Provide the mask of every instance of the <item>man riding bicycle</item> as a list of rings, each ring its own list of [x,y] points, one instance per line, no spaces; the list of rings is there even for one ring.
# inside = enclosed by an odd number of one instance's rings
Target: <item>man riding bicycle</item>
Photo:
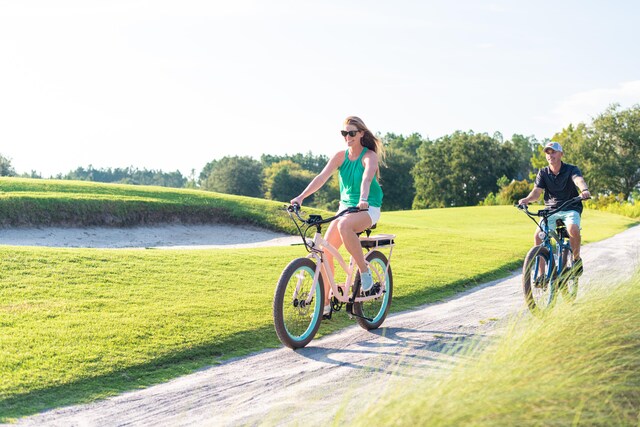
[[[591,198],[590,193],[580,170],[577,166],[562,162],[563,152],[562,146],[556,142],[549,142],[544,149],[549,166],[539,170],[535,180],[534,188],[527,197],[519,200],[518,205],[526,205],[537,200],[544,191],[544,200],[546,208],[552,209],[566,201],[579,195],[584,199]],[[555,230],[556,219],[562,219],[566,226],[574,260],[574,274],[579,275],[583,273],[583,267],[580,252],[581,239],[580,230],[580,216],[583,209],[582,202],[569,203],[562,210],[549,217],[549,226]],[[534,233],[534,239],[535,245],[540,245],[542,241],[538,234],[540,230],[536,229]]]

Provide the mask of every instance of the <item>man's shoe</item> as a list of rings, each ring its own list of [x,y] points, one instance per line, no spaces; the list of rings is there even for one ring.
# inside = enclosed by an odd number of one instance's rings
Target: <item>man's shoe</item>
[[[583,273],[583,263],[581,258],[577,260],[574,260],[573,265],[571,269],[571,273],[575,276],[578,277],[582,275]]]
[[[365,292],[369,291],[373,286],[373,282],[372,275],[370,269],[365,272],[360,274],[361,282],[361,289],[364,293]]]

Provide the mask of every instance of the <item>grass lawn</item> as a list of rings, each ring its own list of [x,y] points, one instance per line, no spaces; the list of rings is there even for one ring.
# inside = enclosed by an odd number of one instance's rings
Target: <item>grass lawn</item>
[[[229,358],[280,345],[273,330],[271,306],[275,284],[281,271],[292,258],[307,255],[302,246],[275,248],[223,250],[162,250],[70,249],[0,246],[0,422],[62,405],[84,402],[164,381]],[[436,301],[481,282],[502,276],[519,267],[532,239],[532,223],[513,207],[473,207],[464,208],[384,213],[378,231],[398,234],[392,260],[395,287],[392,311],[399,311]],[[621,231],[636,223],[630,219],[596,211],[586,211],[583,217],[585,242],[596,241]],[[286,215],[277,209],[282,204],[229,196],[225,200],[234,211],[282,224]],[[342,312],[331,321],[322,324],[320,336],[352,324]],[[204,194],[205,204],[215,203],[216,196]],[[7,198],[18,196],[5,192]]]

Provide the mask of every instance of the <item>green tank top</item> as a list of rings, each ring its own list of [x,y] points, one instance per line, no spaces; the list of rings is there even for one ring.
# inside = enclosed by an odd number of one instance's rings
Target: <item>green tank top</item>
[[[355,207],[359,203],[361,186],[364,172],[364,166],[362,163],[362,158],[368,149],[364,146],[362,152],[356,160],[351,161],[348,156],[348,149],[345,153],[345,159],[339,170],[340,202],[348,207]],[[381,207],[383,196],[383,192],[375,175],[370,186],[368,201],[369,205],[373,207]]]

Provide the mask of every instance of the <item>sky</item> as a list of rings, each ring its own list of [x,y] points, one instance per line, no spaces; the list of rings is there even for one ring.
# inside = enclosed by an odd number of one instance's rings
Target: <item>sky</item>
[[[46,177],[91,165],[96,168],[135,167],[198,175],[207,162],[227,156],[308,153],[331,155],[346,147],[339,133],[345,116],[359,115],[374,133],[419,134],[432,140],[459,130],[502,134],[508,140],[515,133],[543,140],[571,124],[588,123],[614,102],[626,109],[640,102],[640,1],[544,0],[533,2],[466,0],[435,1],[321,0],[221,1],[105,0],[0,0],[0,154],[10,159],[17,173],[37,172]]]

